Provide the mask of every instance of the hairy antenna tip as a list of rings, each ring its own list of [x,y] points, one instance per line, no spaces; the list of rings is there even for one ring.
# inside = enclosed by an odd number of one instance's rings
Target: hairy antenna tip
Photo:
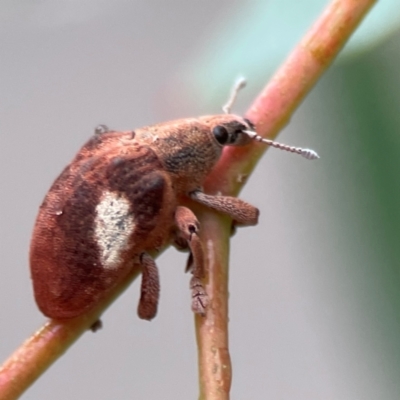
[[[236,81],[231,93],[230,97],[227,102],[222,108],[225,114],[230,114],[231,110],[232,107],[237,97],[239,91],[245,87],[247,82],[245,78],[241,77]]]
[[[236,82],[235,84],[236,90],[238,90],[242,89],[246,86],[247,82],[246,78],[242,77],[239,77]]]
[[[303,149],[301,155],[307,159],[309,160],[313,160],[318,159],[320,158],[318,154],[315,151],[311,149]]]

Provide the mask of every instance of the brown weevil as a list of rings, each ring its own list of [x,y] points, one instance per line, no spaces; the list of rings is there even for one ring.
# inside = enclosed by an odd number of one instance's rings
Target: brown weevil
[[[97,127],[94,134],[54,182],[41,205],[34,229],[30,249],[30,264],[36,302],[46,316],[57,319],[64,319],[79,316],[90,309],[133,268],[133,264],[139,264],[142,271],[141,294],[138,309],[138,317],[150,320],[156,315],[160,288],[157,266],[150,254],[170,244],[190,250],[192,308],[195,313],[204,314],[207,308],[207,295],[202,284],[204,272],[204,252],[198,235],[200,227],[198,220],[190,209],[182,205],[187,198],[228,215],[240,225],[256,225],[258,218],[258,209],[238,198],[208,195],[202,192],[203,182],[219,158],[224,146],[244,146],[255,140],[262,141],[273,146],[301,154],[310,159],[319,158],[313,151],[279,144],[257,136],[253,124],[244,118],[229,113],[238,89],[244,84],[238,83],[225,109],[226,114],[179,120],[148,126],[132,131],[113,131],[102,125]]]

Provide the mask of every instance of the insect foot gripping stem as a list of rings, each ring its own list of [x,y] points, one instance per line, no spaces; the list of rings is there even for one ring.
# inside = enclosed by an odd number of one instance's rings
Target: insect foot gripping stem
[[[192,211],[184,206],[178,206],[175,215],[175,221],[177,229],[177,237],[176,241],[186,241],[191,253],[189,257],[188,267],[191,271],[193,275],[191,279],[190,286],[192,293],[192,311],[198,314],[204,315],[208,304],[208,297],[201,281],[204,276],[204,254],[199,235],[200,224]]]

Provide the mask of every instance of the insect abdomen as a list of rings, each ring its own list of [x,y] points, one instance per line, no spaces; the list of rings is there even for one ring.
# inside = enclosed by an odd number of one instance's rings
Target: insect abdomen
[[[129,151],[125,148],[123,153],[117,146],[113,152],[109,148],[106,156],[81,158],[79,168],[66,169],[55,182],[47,195],[38,215],[31,244],[30,262],[36,300],[43,314],[53,318],[70,318],[81,314],[92,306],[131,269],[137,257],[149,247],[156,245],[162,246],[169,238],[165,231],[165,226],[172,225],[174,198],[168,179],[164,176],[161,165],[153,151],[136,143]],[[164,201],[166,190],[170,199],[169,203]],[[163,233],[159,232],[163,226]]]

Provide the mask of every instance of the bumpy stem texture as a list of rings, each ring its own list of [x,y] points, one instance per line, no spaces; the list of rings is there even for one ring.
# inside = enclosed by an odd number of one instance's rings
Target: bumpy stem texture
[[[376,0],[334,0],[327,8],[314,26],[296,48],[250,108],[245,116],[256,124],[258,134],[272,139],[288,121],[292,113],[318,78],[332,61],[361,20]],[[231,366],[228,345],[228,256],[230,229],[230,223],[227,218],[206,210],[199,210],[202,226],[202,240],[207,253],[207,266],[206,287],[210,300],[210,307],[205,318],[196,316],[196,334],[198,342],[200,389],[200,398],[210,400],[228,399],[231,383]],[[29,339],[5,362],[0,370],[0,399],[9,400],[16,399],[84,332],[94,324],[105,309],[131,282],[138,273],[137,268],[106,299],[87,315],[65,322],[49,321]],[[244,148],[226,148],[218,165],[206,182],[206,191],[211,194],[218,192],[228,195],[237,194],[265,150],[265,145],[255,144]]]

